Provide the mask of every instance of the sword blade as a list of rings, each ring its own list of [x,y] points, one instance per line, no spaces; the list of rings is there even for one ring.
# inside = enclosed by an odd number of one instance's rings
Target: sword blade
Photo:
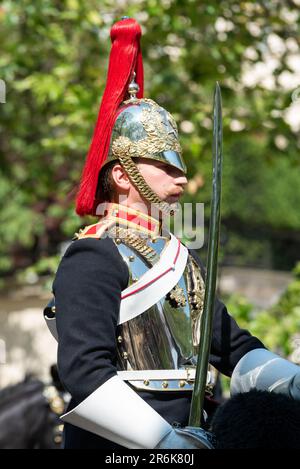
[[[214,94],[213,123],[213,171],[212,190],[211,209],[209,233],[208,243],[207,270],[205,288],[204,306],[201,321],[200,339],[195,381],[191,405],[189,423],[190,426],[201,426],[201,418],[203,407],[208,366],[213,327],[213,321],[217,273],[217,265],[220,227],[221,199],[222,163],[222,140],[223,136],[222,129],[222,106],[220,86],[217,81]]]

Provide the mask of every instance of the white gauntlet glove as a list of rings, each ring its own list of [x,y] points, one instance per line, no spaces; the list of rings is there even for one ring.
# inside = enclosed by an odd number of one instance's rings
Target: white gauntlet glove
[[[117,376],[113,376],[75,408],[62,417],[64,421],[79,427],[131,449],[164,449],[209,449],[213,448],[212,435],[200,428],[189,427],[181,428],[174,428]]]
[[[192,427],[188,426],[183,428],[172,428],[170,432],[162,439],[155,449],[214,449],[214,438],[212,434],[200,428]]]
[[[240,359],[233,372],[231,380],[231,394],[234,395],[238,393],[248,392],[252,389],[281,393],[296,400],[300,400],[300,367],[297,365],[265,349],[256,349],[249,352]]]

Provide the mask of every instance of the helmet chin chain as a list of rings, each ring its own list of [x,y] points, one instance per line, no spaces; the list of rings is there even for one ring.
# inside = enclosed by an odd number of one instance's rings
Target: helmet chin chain
[[[120,163],[125,170],[130,180],[134,185],[141,195],[149,202],[159,209],[163,214],[172,216],[178,211],[179,207],[178,202],[171,204],[167,202],[160,199],[158,195],[154,192],[146,182],[133,160],[129,156],[122,154],[124,155],[118,155]]]

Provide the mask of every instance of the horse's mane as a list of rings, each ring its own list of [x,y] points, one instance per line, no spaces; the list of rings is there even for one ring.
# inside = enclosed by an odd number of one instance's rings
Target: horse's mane
[[[27,375],[24,380],[20,383],[13,385],[7,387],[0,391],[0,410],[12,401],[19,400],[23,400],[28,398],[28,394],[38,393],[37,392],[41,393],[44,387],[43,383],[33,376],[31,375]]]

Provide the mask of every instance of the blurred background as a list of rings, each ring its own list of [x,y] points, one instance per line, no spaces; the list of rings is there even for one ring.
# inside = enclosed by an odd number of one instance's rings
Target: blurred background
[[[220,82],[223,97],[224,165],[219,282],[220,295],[239,322],[261,338],[272,350],[300,363],[300,263],[300,175],[299,171],[300,127],[300,59],[299,48],[300,0],[229,1],[171,0],[13,0],[0,2],[0,78],[1,82],[0,117],[0,240],[0,390],[23,380],[26,374],[31,373],[44,383],[51,383],[53,378],[48,371],[56,358],[56,345],[43,324],[42,309],[51,296],[51,285],[61,254],[75,232],[83,225],[93,223],[94,219],[79,219],[74,212],[74,198],[96,119],[105,82],[110,48],[109,32],[113,23],[125,15],[137,18],[143,29],[142,46],[145,70],[145,96],[153,99],[172,113],[177,121],[190,179],[183,202],[204,202],[207,227],[211,183],[212,101],[216,79]],[[205,261],[205,246],[198,252]]]

